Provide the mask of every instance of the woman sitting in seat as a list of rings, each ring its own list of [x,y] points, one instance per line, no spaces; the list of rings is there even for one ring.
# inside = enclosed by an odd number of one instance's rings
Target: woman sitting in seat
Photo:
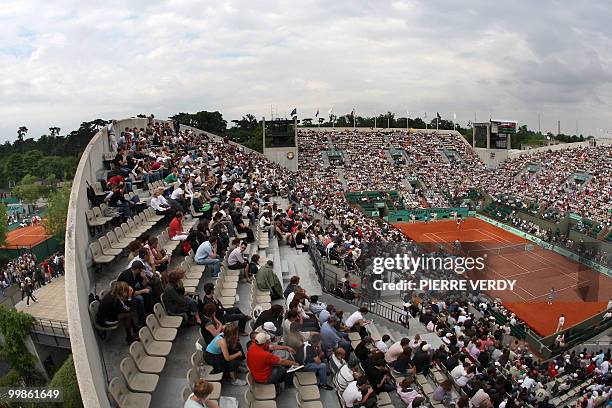
[[[196,300],[186,295],[182,280],[184,273],[182,270],[176,270],[169,273],[168,283],[164,291],[164,303],[169,313],[176,315],[187,314],[188,318],[188,324],[193,325],[199,322],[200,319],[198,315],[198,304]]]
[[[96,321],[99,326],[106,327],[116,326],[121,321],[123,323],[126,333],[126,340],[129,344],[134,341],[138,341],[138,337],[134,330],[134,326],[131,317],[131,298],[133,290],[126,282],[120,281],[115,283],[111,291],[102,298],[96,317]]]
[[[230,377],[232,385],[239,386],[245,386],[247,382],[237,377],[238,370],[241,365],[241,361],[244,360],[245,356],[239,341],[238,327],[234,324],[229,324],[225,326],[224,331],[213,338],[206,348],[205,361],[213,367],[213,373],[217,373],[222,372]]]
[[[204,340],[207,345],[211,343],[215,337],[223,331],[223,324],[217,319],[216,314],[216,308],[214,304],[210,303],[203,306],[203,312],[201,328],[201,333]]]
[[[205,380],[201,379],[195,383],[193,389],[193,393],[189,397],[182,408],[219,408],[219,405],[215,402],[208,400],[209,396],[213,390],[213,385]]]

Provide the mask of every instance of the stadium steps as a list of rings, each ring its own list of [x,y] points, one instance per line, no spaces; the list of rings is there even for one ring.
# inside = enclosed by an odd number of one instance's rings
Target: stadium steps
[[[313,265],[307,252],[302,252],[288,246],[280,246],[280,256],[287,265],[288,269],[286,274],[283,275],[284,279],[283,284],[285,288],[288,283],[290,278],[295,275],[300,276],[300,286],[303,287],[308,295],[320,295],[322,291],[321,285]]]
[[[395,162],[389,150],[390,149],[385,149],[384,152],[385,156],[389,162],[390,164],[394,165],[395,163]]]
[[[348,190],[348,185],[346,179],[344,175],[344,168],[337,168],[338,179],[342,184],[343,189],[346,191]]]

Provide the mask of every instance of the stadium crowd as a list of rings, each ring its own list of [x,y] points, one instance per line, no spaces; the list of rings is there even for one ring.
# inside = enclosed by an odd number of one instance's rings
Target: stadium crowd
[[[254,231],[242,223],[243,218],[284,242],[305,251],[312,241],[327,258],[353,269],[367,243],[407,241],[403,234],[382,220],[367,217],[346,202],[343,183],[334,171],[314,163],[322,161],[321,135],[302,145],[300,173],[292,173],[254,153],[248,152],[224,140],[214,140],[187,130],[180,133],[169,125],[151,121],[146,129],[126,129],[115,143],[118,148],[109,182],[108,204],[126,216],[139,211],[138,202],[120,198],[137,183],[164,180],[165,187],[152,192],[151,207],[170,222],[170,239],[180,240],[183,253],[193,250],[195,264],[212,266],[214,277],[220,273],[222,261],[227,255],[228,267],[239,269],[244,283],[254,277],[257,290],[270,293],[272,299],[281,300],[255,316],[250,334],[245,327],[250,318],[237,307],[226,308],[216,297],[213,283],[205,287],[201,302],[186,296],[183,285],[184,271],[170,267],[170,259],[151,238],[135,240],[130,246],[131,266],[119,276],[115,288],[103,298],[97,319],[100,324],[118,321],[134,307],[139,321],[125,323],[129,342],[138,339],[134,328],[142,325],[163,292],[175,313],[187,313],[189,323],[201,326],[205,361],[239,387],[248,383],[239,377],[247,371],[255,383],[274,384],[277,394],[293,383],[293,367],[302,365],[301,372],[314,372],[319,389],[337,389],[346,406],[381,407],[390,392],[396,392],[408,407],[420,407],[435,401],[460,407],[519,407],[528,403],[548,408],[562,385],[548,387],[551,379],[560,378],[571,388],[593,378],[588,399],[609,396],[610,353],[563,355],[561,360],[543,363],[511,337],[512,326],[521,324],[511,315],[508,325],[498,325],[490,311],[499,305],[479,303],[477,316],[463,299],[432,302],[408,302],[407,308],[429,331],[437,333],[444,344],[436,349],[418,337],[391,340],[388,335],[375,338],[366,306],[350,313],[306,293],[295,276],[284,290],[269,263],[259,265],[257,259],[244,259],[241,252]],[[418,194],[435,206],[448,206],[447,196],[459,197],[486,181],[485,169],[463,144],[441,134],[427,140],[417,133],[407,138],[396,132],[363,144],[351,134],[330,135],[330,146],[346,152],[344,179],[348,188],[362,190],[401,189],[402,171],[384,157],[383,143],[405,150],[415,174],[428,188]],[[200,380],[184,407],[203,406],[211,387]],[[193,230],[184,231],[181,218],[194,207],[204,214]],[[420,382],[435,370],[446,376],[430,394]],[[333,293],[349,301],[355,298],[348,278]],[[288,198],[293,204],[287,210],[270,203],[272,195]],[[311,210],[333,220],[326,227],[309,215]],[[363,178],[376,167],[379,177]],[[245,348],[239,340],[242,335],[250,336]],[[235,238],[238,232],[247,234],[245,242]],[[440,153],[446,149],[459,155]]]
[[[52,279],[64,274],[64,258],[62,254],[58,253],[52,255],[38,264],[36,257],[32,252],[24,252],[16,258],[9,261],[0,271],[0,294],[4,295],[7,288],[14,284],[19,284],[22,294],[22,301],[25,296],[28,306],[30,299],[35,300],[34,291],[49,283]]]
[[[607,228],[612,227],[612,217],[608,210],[612,197],[612,166],[610,162],[612,155],[612,146],[584,147],[535,153],[506,160],[496,170],[487,170],[482,162],[465,142],[454,136],[441,133],[425,134],[418,132],[408,133],[396,130],[367,133],[356,133],[352,131],[340,131],[319,133],[314,131],[300,131],[300,153],[305,158],[299,162],[311,163],[308,169],[323,168],[321,156],[328,150],[338,150],[346,153],[347,159],[344,164],[344,175],[347,191],[358,191],[396,190],[410,197],[411,191],[406,188],[405,179],[409,176],[417,177],[421,184],[414,192],[421,197],[432,207],[446,207],[461,200],[472,190],[487,191],[492,197],[509,196],[519,203],[523,209],[532,208],[542,209],[542,217],[557,220],[568,212],[574,212],[594,221],[601,223]],[[390,149],[403,150],[407,159],[402,164],[387,157],[385,153]],[[408,200],[416,208],[424,204],[419,200]],[[311,162],[309,157],[316,157],[320,159]]]

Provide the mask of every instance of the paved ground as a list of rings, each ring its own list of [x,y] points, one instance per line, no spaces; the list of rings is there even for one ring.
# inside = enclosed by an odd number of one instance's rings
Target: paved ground
[[[39,300],[36,303],[30,302],[30,306],[27,306],[25,299],[19,302],[14,306],[18,310],[26,312],[36,318],[56,320],[63,321],[67,321],[67,317],[65,293],[64,277],[62,276],[52,280],[52,281],[34,292],[34,296]]]

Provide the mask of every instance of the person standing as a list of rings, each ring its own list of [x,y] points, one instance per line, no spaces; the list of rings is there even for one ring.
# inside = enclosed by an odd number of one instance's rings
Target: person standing
[[[552,305],[556,294],[554,287],[552,287],[548,295],[548,300],[547,304],[550,305]]]
[[[25,298],[26,296],[26,303],[28,307],[30,304],[30,298],[35,303],[37,302],[37,298],[33,295],[33,285],[32,281],[30,277],[26,277],[24,281],[21,283],[22,295],[22,300],[24,296]]]
[[[565,322],[565,318],[564,314],[561,314],[559,318],[557,327],[555,332],[560,332],[563,328]]]

